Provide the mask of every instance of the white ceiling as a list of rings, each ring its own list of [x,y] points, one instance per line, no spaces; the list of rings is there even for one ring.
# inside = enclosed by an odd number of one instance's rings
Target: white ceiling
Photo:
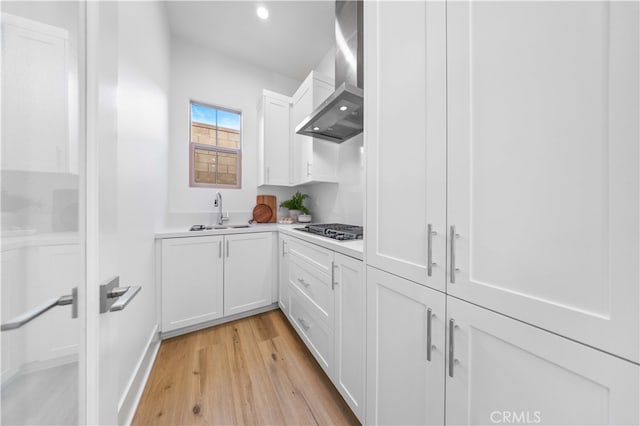
[[[166,5],[171,30],[174,36],[201,46],[206,47],[269,69],[297,80],[302,80],[318,63],[334,43],[334,1],[313,1],[309,0],[287,1],[239,1],[169,1]],[[257,17],[256,9],[261,4],[268,8],[270,15],[266,21]]]

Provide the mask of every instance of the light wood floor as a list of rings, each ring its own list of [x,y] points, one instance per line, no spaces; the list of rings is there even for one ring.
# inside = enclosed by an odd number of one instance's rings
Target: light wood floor
[[[163,341],[132,425],[260,424],[269,425],[335,424],[360,424],[290,325],[280,310],[269,312]]]

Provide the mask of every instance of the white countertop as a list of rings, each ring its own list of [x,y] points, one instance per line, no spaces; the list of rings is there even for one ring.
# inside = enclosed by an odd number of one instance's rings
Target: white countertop
[[[295,228],[303,227],[305,224],[282,224],[271,223],[267,224],[253,224],[246,228],[228,228],[216,230],[192,231],[185,229],[163,230],[155,233],[155,239],[192,237],[220,235],[239,234],[261,232],[281,232],[289,236],[295,237],[360,260],[363,259],[363,240],[340,241],[295,230]]]

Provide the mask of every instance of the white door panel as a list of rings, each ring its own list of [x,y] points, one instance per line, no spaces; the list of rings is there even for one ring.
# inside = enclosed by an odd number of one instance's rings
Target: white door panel
[[[395,424],[444,425],[444,414],[445,320],[445,295],[431,289],[371,267],[367,267],[367,385],[366,423],[385,425]],[[431,347],[429,355],[429,325],[431,329]]]
[[[637,424],[640,419],[638,412],[640,366],[457,299],[447,297],[447,318],[455,323],[453,331],[453,356],[447,358],[446,412],[447,424],[466,425],[529,423],[555,425],[570,425]],[[451,332],[451,324],[448,320],[448,337]],[[451,371],[451,359],[456,359]]]
[[[365,118],[367,157],[367,224],[366,229],[367,263],[419,283],[444,291],[445,285],[445,246],[446,242],[445,213],[446,172],[445,79],[445,2],[431,2],[374,2],[365,4],[364,33],[367,38],[365,61]],[[432,228],[432,270],[428,266],[428,225]]]
[[[457,232],[454,254],[456,272],[449,276],[448,293],[630,359],[640,361],[639,321],[639,198],[638,147],[640,19],[638,2],[606,2],[452,2],[447,9],[448,126],[448,221]]]

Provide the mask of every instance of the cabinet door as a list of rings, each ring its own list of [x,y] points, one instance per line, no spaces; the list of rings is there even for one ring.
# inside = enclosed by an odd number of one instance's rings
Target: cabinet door
[[[293,140],[292,145],[293,167],[292,167],[294,175],[293,184],[300,184],[311,180],[311,165],[313,154],[313,138],[295,133],[296,126],[302,122],[313,110],[313,90],[312,79],[308,77],[300,87],[292,99],[292,124]]]
[[[164,239],[162,243],[162,331],[165,332],[216,319],[223,316],[223,236],[204,236],[202,237]]]
[[[265,171],[265,183],[268,185],[281,185],[288,186],[290,182],[290,103],[287,101],[268,96],[264,96],[264,126],[265,160],[266,164]]]
[[[278,267],[279,265],[278,274],[278,303],[280,308],[287,317],[289,314],[289,294],[288,287],[289,265],[289,257],[287,249],[288,238],[281,235],[279,237],[279,257]]]
[[[75,64],[70,62],[67,30],[16,17],[3,12],[2,25],[3,52],[2,71],[2,138],[13,143],[2,143],[2,170],[19,170],[39,172],[69,172],[69,158],[73,158],[76,152],[69,152],[70,127],[69,112],[75,101],[70,95],[69,81],[72,77],[70,70]]]
[[[359,420],[364,424],[364,407],[365,347],[365,283],[363,273],[363,261],[337,253],[334,253],[334,264],[333,282],[334,290],[334,313],[335,317],[334,328],[334,376],[333,381],[338,390]]]
[[[367,267],[367,409],[366,424],[393,424],[444,425],[445,329],[445,295],[436,291],[371,267]]]
[[[640,358],[639,229],[639,145],[640,3],[632,2],[453,2],[447,9],[448,130],[448,221],[459,237],[453,238],[451,274],[447,293],[637,362]]]
[[[229,235],[225,236],[225,266],[224,289],[224,315],[227,316],[270,305],[272,296],[272,286],[274,282],[276,273],[273,240],[273,233],[256,233]]]
[[[365,64],[365,127],[367,150],[367,214],[366,239],[368,264],[422,284],[444,291],[445,285],[445,253],[446,239],[445,210],[446,179],[445,60],[445,11],[443,2],[373,2],[364,4]]]
[[[447,424],[481,425],[501,423],[512,424],[532,423],[557,425],[616,424],[637,424],[640,420],[638,412],[640,366],[518,321],[451,297],[447,297],[448,336],[452,335],[453,351],[447,362],[446,407]],[[455,360],[451,369],[451,359]]]

